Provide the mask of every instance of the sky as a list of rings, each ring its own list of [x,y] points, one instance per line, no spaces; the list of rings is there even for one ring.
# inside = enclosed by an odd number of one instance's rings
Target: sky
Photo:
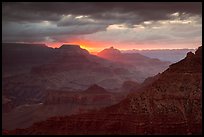
[[[9,42],[38,43],[44,43],[51,47],[59,47],[63,44],[79,44],[81,47],[93,52],[102,50],[102,49],[113,46],[113,47],[124,50],[131,49],[163,49],[196,48],[202,44],[202,2],[119,2],[42,2],[6,2],[2,4],[2,42]]]

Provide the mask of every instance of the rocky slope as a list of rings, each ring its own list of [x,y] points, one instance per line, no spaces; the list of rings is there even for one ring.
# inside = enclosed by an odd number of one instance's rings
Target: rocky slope
[[[11,131],[4,131],[5,134],[107,134],[174,134],[202,134],[202,58],[202,47],[199,47],[195,54],[189,52],[186,58],[177,63],[172,65],[165,71],[152,83],[142,89],[138,92],[130,94],[129,96],[118,104],[106,108],[101,110],[78,115],[59,117],[54,117],[42,122],[36,123],[31,127],[24,129],[18,129]]]

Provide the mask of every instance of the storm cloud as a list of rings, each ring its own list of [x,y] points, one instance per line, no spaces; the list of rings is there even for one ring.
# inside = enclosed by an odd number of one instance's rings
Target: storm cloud
[[[10,2],[2,4],[2,38],[3,42],[65,42],[70,41],[76,37],[78,39],[91,40],[107,42],[116,41],[116,43],[121,43],[129,41],[131,43],[139,43],[150,42],[159,40],[168,42],[169,41],[179,42],[183,41],[184,43],[190,38],[198,43],[201,43],[202,15],[202,3],[196,2],[169,2],[171,3],[163,2],[144,2],[146,3],[138,2],[84,2],[47,2]]]

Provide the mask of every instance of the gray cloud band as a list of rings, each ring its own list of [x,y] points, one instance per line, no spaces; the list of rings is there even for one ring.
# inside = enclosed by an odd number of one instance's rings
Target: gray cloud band
[[[99,3],[75,3],[67,2],[65,3],[61,2],[55,3],[57,2],[43,3],[39,2],[34,3],[24,2],[23,3],[17,2],[16,3],[12,2],[13,3],[3,3],[2,8],[2,25],[3,29],[2,32],[3,36],[2,37],[3,41],[21,41],[27,39],[30,41],[46,40],[46,37],[53,37],[56,35],[62,36],[67,35],[67,38],[72,37],[72,35],[81,35],[90,34],[106,30],[109,25],[116,24],[126,24],[129,28],[134,27],[134,25],[139,25],[147,21],[171,20],[172,19],[169,15],[177,12],[182,13],[187,13],[184,15],[193,16],[201,16],[202,7],[202,3],[183,2],[181,3],[165,3],[167,2],[159,3],[105,3],[107,2]]]

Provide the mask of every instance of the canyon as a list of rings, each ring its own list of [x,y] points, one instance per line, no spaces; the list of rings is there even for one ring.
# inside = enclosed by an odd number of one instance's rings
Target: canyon
[[[138,134],[169,134],[173,135],[194,134],[202,134],[202,47],[199,47],[195,53],[189,52],[185,58],[178,62],[170,65],[168,69],[154,77],[147,79],[143,86],[134,90],[134,87],[125,99],[114,105],[80,114],[75,114],[70,116],[52,117],[44,121],[36,123],[29,127],[28,128],[12,130],[3,130],[3,134],[76,134],[101,134],[105,135],[112,134]]]

